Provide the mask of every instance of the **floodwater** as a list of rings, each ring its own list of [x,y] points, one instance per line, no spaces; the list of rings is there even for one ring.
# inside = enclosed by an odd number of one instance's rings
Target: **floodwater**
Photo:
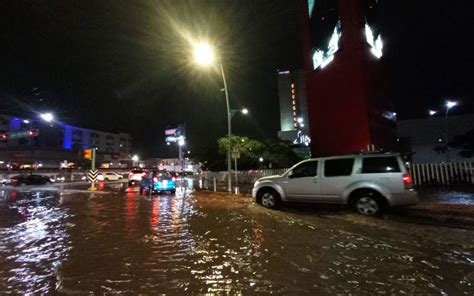
[[[0,197],[0,294],[140,294],[192,295],[199,294],[268,294],[301,295],[340,294],[395,294],[474,295],[474,232],[469,230],[418,225],[360,216],[344,210],[291,208],[275,211],[265,209],[253,203],[252,199],[199,192],[192,192],[146,197],[118,186],[101,192],[91,193],[80,190],[51,190],[3,193]]]

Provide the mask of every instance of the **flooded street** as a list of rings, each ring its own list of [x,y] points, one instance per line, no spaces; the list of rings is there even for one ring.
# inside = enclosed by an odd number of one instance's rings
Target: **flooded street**
[[[311,295],[330,294],[395,294],[474,295],[474,231],[436,226],[427,226],[359,216],[346,210],[286,208],[281,211],[271,211],[256,205],[251,199],[204,192],[192,192],[146,197],[118,185],[104,192],[90,193],[82,190],[34,191],[25,193],[9,192],[0,197],[0,294],[50,293],[73,294],[99,294],[108,293],[190,295],[210,293]]]

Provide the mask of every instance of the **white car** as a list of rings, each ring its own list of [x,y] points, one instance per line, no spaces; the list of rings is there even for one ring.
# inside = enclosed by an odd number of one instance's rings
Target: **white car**
[[[412,185],[412,179],[403,162],[402,158],[397,154],[369,154],[349,155],[311,159],[300,162],[281,175],[261,178],[254,183],[253,196],[258,203],[268,208],[277,208],[281,203],[288,202],[323,203],[345,204],[354,207],[357,212],[366,215],[374,215],[385,208],[394,206],[415,205],[418,201],[418,196]]]
[[[103,181],[115,181],[122,180],[123,178],[123,176],[115,172],[106,172],[104,173],[100,173],[98,176],[98,180]]]

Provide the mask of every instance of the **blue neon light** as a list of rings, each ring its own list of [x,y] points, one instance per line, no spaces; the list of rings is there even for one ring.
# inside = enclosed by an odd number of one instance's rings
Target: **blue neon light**
[[[64,132],[63,147],[64,149],[68,149],[68,150],[72,149],[72,132],[73,126],[65,125],[64,126]]]

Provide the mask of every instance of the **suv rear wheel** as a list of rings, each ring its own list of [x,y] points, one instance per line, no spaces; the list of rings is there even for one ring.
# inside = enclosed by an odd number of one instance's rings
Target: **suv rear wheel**
[[[383,209],[384,205],[383,198],[381,195],[374,191],[370,190],[366,190],[362,191],[358,191],[354,199],[353,205],[356,211],[360,214],[370,216],[376,215],[380,213]]]
[[[280,196],[275,190],[271,189],[264,189],[259,192],[259,196],[257,200],[258,203],[267,208],[274,209],[276,209],[280,207],[281,202],[281,198]]]

